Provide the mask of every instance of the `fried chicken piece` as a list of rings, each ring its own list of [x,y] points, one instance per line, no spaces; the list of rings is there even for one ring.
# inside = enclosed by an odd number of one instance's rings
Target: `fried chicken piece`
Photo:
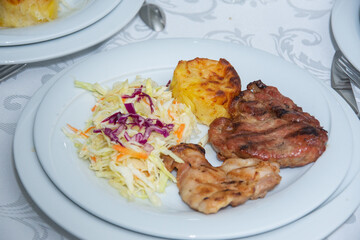
[[[319,121],[308,113],[304,112],[289,98],[282,95],[277,88],[271,86],[267,86],[259,80],[251,83],[247,86],[247,90],[242,91],[240,95],[234,98],[230,106],[229,111],[232,118],[218,118],[211,123],[209,130],[209,141],[217,152],[219,159],[223,160],[234,157],[247,158],[252,157],[267,161],[274,161],[279,163],[281,167],[298,167],[316,161],[326,149],[326,144],[328,139],[327,132],[320,125]]]
[[[177,185],[181,196],[184,202],[197,211],[207,214],[218,212],[220,209],[230,205],[234,207],[243,203],[250,199],[262,198],[281,181],[281,177],[279,174],[279,164],[271,162],[266,162],[256,159],[244,159],[234,158],[226,160],[221,167],[213,167],[205,158],[205,151],[200,145],[183,143],[169,148],[178,156],[185,161],[182,163],[178,163],[168,156],[163,156],[165,166],[171,172],[175,167],[177,170]]]

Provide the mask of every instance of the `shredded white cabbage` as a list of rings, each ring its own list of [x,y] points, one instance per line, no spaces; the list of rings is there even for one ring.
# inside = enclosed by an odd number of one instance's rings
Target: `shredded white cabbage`
[[[109,179],[109,183],[118,190],[125,197],[129,199],[140,198],[147,198],[155,205],[160,205],[161,201],[157,194],[163,192],[169,180],[176,182],[176,178],[166,169],[160,156],[163,154],[171,156],[177,162],[183,161],[167,148],[180,142],[185,142],[198,133],[196,118],[187,106],[174,100],[171,93],[166,86],[159,86],[153,80],[138,77],[131,84],[127,81],[115,83],[110,90],[97,83],[93,84],[75,81],[75,86],[91,91],[97,100],[95,106],[89,106],[93,114],[82,131],[70,125],[64,129],[65,134],[71,139],[78,150],[79,157],[90,162],[90,169],[94,170],[98,177]],[[150,119],[154,122],[158,119],[162,124],[167,124],[168,128],[164,127],[169,135],[167,136],[153,130],[145,143],[137,141],[134,136],[140,133],[145,136],[145,127],[140,128],[135,124],[131,125],[131,117],[128,118],[126,128],[122,127],[120,123],[112,123],[106,119],[120,112],[124,115],[128,114],[126,106],[130,103],[135,109],[136,113],[144,119]],[[132,98],[128,97],[140,89],[143,94],[141,98],[138,94]],[[153,106],[152,108],[149,100],[150,96]]]

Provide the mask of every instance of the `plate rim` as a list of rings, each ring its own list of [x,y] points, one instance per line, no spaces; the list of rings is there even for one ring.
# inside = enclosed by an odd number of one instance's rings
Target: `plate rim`
[[[46,162],[44,162],[45,157],[44,159],[43,151],[37,147],[41,145],[39,145],[39,139],[40,138],[36,137],[39,129],[40,129],[40,124],[38,120],[44,110],[45,109],[49,107],[50,106],[44,107],[44,102],[45,101],[47,97],[45,96],[41,104],[40,105],[36,118],[34,128],[35,133],[34,136],[35,144],[41,164],[49,176],[52,180],[57,186],[64,191],[61,186],[59,187],[59,183],[56,182],[56,179],[54,179],[51,172],[49,174],[49,169],[47,169]],[[217,44],[221,43],[223,44],[235,46],[234,44],[230,43],[220,42],[222,41],[207,40],[199,39],[195,40],[191,40],[187,39],[186,41],[191,41],[186,43],[189,43],[187,44],[196,42],[201,44],[205,42],[206,43]],[[236,45],[240,50],[246,49],[249,51],[255,51],[255,53],[262,53],[259,55],[266,55],[271,58],[275,57],[272,55],[259,50],[255,50],[250,48],[238,45]],[[303,73],[305,76],[306,74],[309,79],[316,81],[311,75],[296,66],[295,71],[296,70],[297,71],[301,70]],[[167,39],[165,40],[161,40],[147,41],[146,45],[147,44],[151,44],[151,42],[160,42],[164,43],[164,41],[170,42],[174,43],[174,40]],[[336,186],[334,186],[332,192],[328,195],[322,197],[324,198],[321,203],[318,203],[318,205],[313,207],[316,207],[326,200],[327,197],[336,190]],[[120,226],[137,231],[139,231],[139,229],[135,228],[135,229],[130,226],[126,224],[121,224]],[[287,62],[282,59],[281,59],[281,63],[285,65],[288,64],[287,66],[290,65],[295,66],[295,65],[292,64]],[[232,235],[230,236],[226,236],[227,238],[230,237],[242,237],[247,235]],[[345,172],[344,174],[340,179],[338,183],[338,185],[339,185],[345,176]],[[144,232],[146,233],[154,235],[158,234],[160,233],[156,233],[149,231],[151,232]],[[136,47],[136,45],[141,44],[145,44],[143,43],[138,43],[136,44],[129,44],[128,46],[132,45]],[[185,236],[179,235],[173,235],[172,237],[183,237]],[[185,39],[176,39],[175,42],[178,41],[185,41]],[[297,218],[295,219],[294,218],[290,220],[296,220],[296,219],[302,217],[303,215],[295,217]],[[222,235],[213,236],[212,234],[213,237],[226,237]],[[49,96],[51,92],[51,88],[48,92],[47,96]],[[308,212],[304,213],[305,214],[309,212],[315,208],[311,208],[313,209],[308,209]],[[108,53],[107,53],[102,56],[107,56],[110,54]],[[55,89],[56,84],[55,84],[51,87]],[[200,236],[206,238],[210,236],[205,235],[207,236]],[[167,237],[169,235],[158,235]],[[287,221],[286,223],[282,223],[282,225],[289,223]],[[109,55],[114,54],[114,50],[111,54]],[[88,59],[85,64],[88,64]],[[165,233],[163,234],[169,234],[169,232]],[[66,193],[65,191],[65,195],[69,195]],[[103,218],[105,217],[103,216],[99,216]],[[80,202],[75,200],[75,202]],[[256,233],[252,233],[250,234],[254,234]],[[84,207],[83,204],[82,207]],[[100,59],[101,61],[101,56]],[[94,59],[96,58],[91,58]],[[266,229],[269,230],[271,229]]]
[[[72,54],[91,47],[109,38],[115,34],[128,24],[135,16],[145,0],[121,0],[123,4],[118,4],[109,14],[93,24],[82,30],[66,36],[43,42],[25,45],[2,47],[0,49],[0,65],[5,65],[29,63],[38,62],[57,58]],[[118,23],[110,29],[105,27],[114,22]],[[83,39],[87,39],[87,41],[83,41]],[[38,54],[40,51],[42,54]]]
[[[57,18],[52,21],[32,26],[21,28],[0,28],[0,47],[9,46],[14,46],[37,43],[50,40],[68,35],[74,33],[87,27],[98,21],[112,11],[122,0],[105,1],[105,5],[103,1],[94,0],[88,3],[80,3],[85,4],[82,8],[77,10],[62,18]],[[95,17],[91,17],[95,14]]]
[[[330,19],[331,27],[332,32],[337,45],[343,54],[351,63],[356,69],[360,71],[360,1],[356,0],[336,0],[332,10]]]

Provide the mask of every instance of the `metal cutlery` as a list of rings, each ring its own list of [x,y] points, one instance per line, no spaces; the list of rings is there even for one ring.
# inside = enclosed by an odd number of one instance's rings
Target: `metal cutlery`
[[[155,31],[159,32],[163,30],[165,27],[166,21],[165,14],[161,8],[154,4],[152,4],[144,3],[140,10],[139,11],[139,15],[145,24]]]
[[[18,64],[14,65],[0,65],[0,82],[4,81],[6,79],[12,75],[16,73],[22,69],[27,65],[25,64]]]
[[[340,94],[347,102],[352,108],[360,118],[360,113],[356,102],[352,88],[351,83],[360,88],[360,74],[342,54],[340,51],[337,51],[334,56],[331,69],[331,84],[332,88]]]

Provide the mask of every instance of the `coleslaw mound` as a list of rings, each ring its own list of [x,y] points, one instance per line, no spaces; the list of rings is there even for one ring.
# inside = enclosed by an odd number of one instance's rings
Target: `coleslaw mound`
[[[170,151],[168,147],[187,141],[198,134],[196,117],[186,105],[175,101],[167,86],[159,86],[149,78],[136,77],[135,81],[129,84],[128,80],[115,83],[110,90],[97,83],[92,84],[75,80],[75,86],[91,91],[97,100],[95,104],[91,109],[92,115],[82,130],[69,125],[63,128],[64,132],[73,142],[78,152],[79,157],[90,162],[90,168],[95,172],[97,177],[105,178],[109,180],[110,185],[116,188],[120,194],[130,200],[137,198],[147,198],[155,205],[161,205],[161,201],[157,193],[163,193],[169,181],[176,182],[176,178],[166,169],[161,158],[161,154],[170,155],[178,162],[183,161]]]

